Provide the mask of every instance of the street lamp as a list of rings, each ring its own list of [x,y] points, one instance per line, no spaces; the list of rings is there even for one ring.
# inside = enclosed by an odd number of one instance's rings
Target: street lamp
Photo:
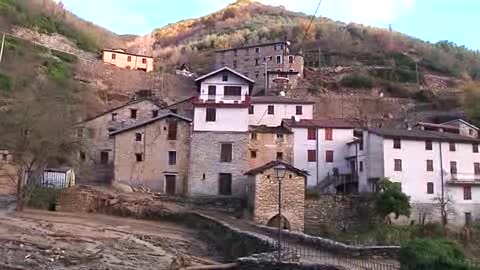
[[[278,182],[278,215],[279,219],[278,228],[278,258],[277,258],[280,263],[281,259],[281,251],[282,247],[281,243],[282,237],[282,204],[281,200],[282,198],[281,194],[282,186],[282,181],[285,177],[287,169],[284,165],[281,165],[274,167],[275,176]]]

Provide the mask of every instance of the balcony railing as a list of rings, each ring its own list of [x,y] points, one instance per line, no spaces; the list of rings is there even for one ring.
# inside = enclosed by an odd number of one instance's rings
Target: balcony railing
[[[448,184],[479,184],[480,186],[480,174],[470,173],[449,173],[451,174],[447,174],[445,179]]]
[[[194,103],[213,103],[238,104],[248,104],[250,100],[250,96],[243,96],[223,95],[210,95],[206,96],[202,96],[198,97],[194,100]]]

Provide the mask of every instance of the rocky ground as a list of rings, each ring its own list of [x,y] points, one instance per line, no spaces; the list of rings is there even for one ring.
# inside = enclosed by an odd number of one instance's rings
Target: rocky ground
[[[0,213],[0,269],[12,270],[23,269],[180,269],[187,266],[214,264],[213,260],[220,260],[206,243],[200,241],[194,231],[176,224],[164,222],[157,222],[90,214],[49,212],[34,210],[27,210],[22,213],[15,213],[3,207]],[[7,200],[2,198],[3,206]]]

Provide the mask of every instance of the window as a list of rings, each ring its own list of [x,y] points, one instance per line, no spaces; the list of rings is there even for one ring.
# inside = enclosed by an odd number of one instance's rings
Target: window
[[[301,106],[296,106],[296,115],[302,115],[303,113],[303,107]]]
[[[433,160],[426,160],[426,170],[429,171],[434,171],[433,164]]]
[[[115,60],[116,59],[116,55],[114,52],[111,57],[112,60]]]
[[[88,128],[87,131],[89,138],[93,139],[95,136],[95,129],[93,128]]]
[[[116,121],[118,114],[119,113],[112,113],[111,115],[111,119],[112,121]]]
[[[152,110],[152,118],[154,118],[158,117],[159,113],[159,111],[157,110]]]
[[[234,56],[238,56],[238,50],[236,48],[234,51]]]
[[[471,227],[472,223],[472,216],[471,212],[465,212],[465,226],[467,227]]]
[[[464,186],[463,189],[464,196],[464,200],[471,200],[472,198],[471,190],[471,186]]]
[[[130,112],[130,118],[132,119],[136,119],[137,117],[137,109],[131,109]]]
[[[261,59],[257,58],[255,60],[255,65],[258,66],[259,66],[260,62],[258,61]]]
[[[131,56],[127,56],[127,62],[131,62]]]
[[[479,153],[479,149],[478,144],[473,144],[472,147],[473,153]]]
[[[328,150],[327,149],[325,157],[325,161],[328,163],[333,163],[334,161],[334,151]]]
[[[257,71],[255,74],[255,78],[259,78],[259,73]]]
[[[176,151],[169,151],[168,154],[168,164],[171,165],[176,165]]]
[[[284,134],[279,133],[277,134],[276,135],[276,140],[279,142],[284,142]]]
[[[277,64],[281,64],[282,62],[282,57],[280,56],[276,56],[276,62]]]
[[[256,50],[255,51],[256,53],[260,53],[260,48],[258,47],[254,49]]]
[[[431,140],[427,140],[426,142],[425,140],[425,150],[432,150],[433,148],[432,142]]]
[[[223,195],[227,196],[232,194],[231,185],[232,187],[232,175],[230,174],[224,173],[220,173],[219,176],[219,195]]]
[[[402,171],[402,160],[400,159],[394,159],[394,171]]]
[[[267,110],[269,115],[273,115],[274,113],[274,105],[268,105],[268,109]]]
[[[211,85],[209,86],[208,87],[208,100],[215,100],[216,94],[216,87],[215,85]]]
[[[456,146],[454,142],[450,142],[449,145],[449,150],[452,151],[456,151]]]
[[[173,120],[169,120],[171,121],[168,121],[168,140],[176,140],[177,138],[177,121]]]
[[[142,58],[142,64],[146,64],[147,63],[147,59],[146,58]]]
[[[294,60],[294,57],[293,56],[289,56],[289,64],[293,64]]]
[[[79,157],[80,161],[84,162],[85,160],[86,162],[86,153],[82,151],[80,152],[79,153]],[[6,161],[6,159],[2,159],[5,161]],[[6,155],[5,153],[4,155]]]
[[[251,135],[251,140],[257,140],[258,137],[256,132],[252,132]]]
[[[362,138],[359,142],[359,150],[362,151],[363,151],[364,145],[363,140]]]
[[[222,81],[226,82],[227,80],[228,82],[228,74],[223,74],[222,79]]]
[[[141,153],[136,153],[135,155],[137,163],[138,162],[142,162],[143,160],[143,154]]]
[[[84,134],[84,129],[82,128],[78,128],[77,131],[77,137],[79,138],[83,138]]]
[[[451,161],[450,164],[450,172],[452,175],[452,177],[455,177],[457,173],[457,162],[455,161]]]
[[[363,161],[360,161],[359,164],[359,171],[362,172],[363,172]]]
[[[308,162],[316,162],[317,160],[316,154],[316,150],[308,150],[307,153]]]
[[[393,148],[396,149],[401,149],[401,140],[399,139],[394,139],[393,142]]]
[[[428,182],[427,185],[427,194],[434,194],[434,183],[432,182]]]
[[[277,152],[276,155],[276,159],[279,160],[283,160],[283,152]]]
[[[333,140],[333,130],[330,128],[326,128],[325,131],[325,140],[329,140],[329,141]]]
[[[142,133],[135,133],[135,141],[140,142],[142,141]]]
[[[250,105],[248,111],[249,114],[252,115],[254,114],[254,105]]]
[[[253,150],[251,150],[250,153],[250,157],[253,159],[257,158],[257,151]]]
[[[108,164],[109,158],[109,153],[106,151],[101,151],[100,156],[100,163],[106,165],[104,164]]]
[[[171,111],[170,109],[171,113],[177,114],[178,112],[178,110],[176,109],[171,109]]]
[[[236,69],[237,67],[237,61],[234,60],[233,63],[233,68]]]
[[[307,139],[310,140],[316,140],[316,129],[314,128],[308,128],[307,131]]]
[[[240,97],[241,95],[241,87],[239,86],[225,86],[224,89],[224,95],[227,96],[236,96]]]
[[[206,121],[209,122],[215,122],[216,120],[216,109],[214,108],[207,108],[206,111]]]
[[[220,161],[223,162],[231,162],[232,160],[232,144],[230,143],[224,143],[222,144],[221,145],[221,154]]]
[[[477,180],[479,175],[480,177],[480,162],[475,162],[474,165],[474,175],[477,177],[475,177]]]

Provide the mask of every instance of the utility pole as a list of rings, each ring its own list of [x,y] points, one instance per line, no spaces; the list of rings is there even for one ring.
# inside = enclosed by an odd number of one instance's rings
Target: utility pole
[[[3,32],[2,42],[0,50],[0,65],[1,63],[3,58],[3,54],[5,41],[6,34],[4,33]]]
[[[265,60],[264,64],[265,68],[265,77],[264,75],[265,81],[265,96],[267,96],[268,86],[268,64]]]

